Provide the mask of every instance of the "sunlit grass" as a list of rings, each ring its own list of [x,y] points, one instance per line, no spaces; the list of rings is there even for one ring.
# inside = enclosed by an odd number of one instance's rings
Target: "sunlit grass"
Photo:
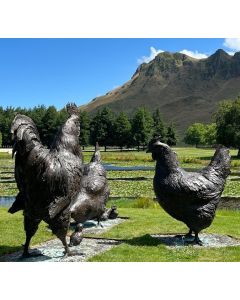
[[[157,209],[144,209],[122,208],[118,210],[122,216],[129,216],[130,219],[115,227],[111,230],[102,234],[101,237],[108,238],[116,238],[126,240],[124,243],[102,254],[97,255],[90,259],[90,261],[113,261],[117,262],[134,261],[218,261],[240,261],[240,247],[210,248],[195,248],[191,246],[181,248],[169,249],[155,238],[151,237],[150,234],[185,233],[188,231],[187,227],[182,223],[175,220],[165,213],[161,208]],[[223,211],[217,211],[217,215],[213,223],[208,229],[203,231],[204,232],[230,235],[240,239],[240,227],[238,226],[240,219],[240,211]]]
[[[0,255],[17,251],[22,249],[21,245],[25,243],[25,234],[23,224],[23,216],[21,211],[13,215],[9,214],[6,208],[0,208]],[[39,227],[38,231],[32,240],[32,245],[54,238],[51,232],[47,229],[46,225],[43,221]]]

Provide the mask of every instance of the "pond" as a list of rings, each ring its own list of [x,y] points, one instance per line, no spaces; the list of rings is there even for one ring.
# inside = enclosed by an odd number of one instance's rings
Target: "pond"
[[[107,172],[108,171],[145,171],[154,170],[155,168],[156,167],[146,166],[116,166],[112,164],[103,164],[103,165]]]
[[[15,197],[13,196],[0,196],[0,207],[5,207],[9,208],[15,200]]]
[[[233,197],[223,196],[220,201],[219,206],[218,204],[218,209],[234,209],[239,210],[240,208],[240,197]],[[0,207],[5,207],[9,208],[15,200],[15,197],[11,196],[0,196]],[[116,197],[111,196],[109,200],[118,200],[123,198],[124,197],[119,197],[115,196]],[[124,198],[129,200],[129,201],[138,199],[140,197],[125,197]]]

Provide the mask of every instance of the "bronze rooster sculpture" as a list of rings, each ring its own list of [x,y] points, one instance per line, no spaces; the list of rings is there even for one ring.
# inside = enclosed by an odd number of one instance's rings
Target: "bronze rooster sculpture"
[[[193,232],[195,234],[194,243],[202,245],[198,235],[201,230],[210,226],[214,218],[215,214],[227,177],[230,173],[230,157],[229,150],[223,146],[219,146],[216,150],[209,165],[201,170],[199,173],[195,172],[187,172],[179,167],[176,154],[168,145],[161,142],[157,137],[149,142],[147,153],[151,151],[153,160],[156,160],[156,166],[153,184],[156,196],[159,203],[164,210],[174,218],[185,223],[189,229],[188,237],[191,237]]]
[[[67,110],[70,116],[59,131],[52,145],[49,149],[42,144],[36,127],[32,119],[24,115],[17,114],[14,119],[11,126],[11,130],[14,136],[14,140],[13,155],[15,152],[15,176],[19,192],[15,202],[9,210],[11,214],[23,208],[24,214],[24,227],[26,234],[26,241],[24,246],[23,257],[29,257],[29,246],[31,238],[37,231],[39,223],[43,220],[47,223],[54,234],[60,239],[64,246],[66,255],[71,255],[67,244],[66,237],[70,222],[70,204],[80,191],[82,174],[82,159],[79,144],[80,125],[79,122],[79,113],[75,104],[67,104]]]

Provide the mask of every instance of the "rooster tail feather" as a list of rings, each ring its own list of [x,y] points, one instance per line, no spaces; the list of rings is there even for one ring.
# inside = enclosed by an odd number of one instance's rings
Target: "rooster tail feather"
[[[37,130],[36,126],[32,120],[32,119],[24,115],[18,114],[17,114],[12,122],[11,127],[11,133],[13,134],[14,138],[14,143],[13,147],[12,156],[19,150],[19,146],[21,148],[21,152],[28,152],[32,150],[36,145],[36,143],[41,143],[38,131]]]

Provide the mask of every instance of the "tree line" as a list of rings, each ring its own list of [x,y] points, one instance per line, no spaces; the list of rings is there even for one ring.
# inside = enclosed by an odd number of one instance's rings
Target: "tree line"
[[[214,123],[209,124],[195,123],[190,126],[187,130],[184,139],[185,143],[196,146],[203,145],[207,145],[222,144],[228,147],[238,148],[238,155],[240,158],[240,97],[238,97],[234,100],[226,100],[221,102],[218,106],[216,111],[213,116]]]
[[[85,111],[80,111],[80,143],[82,146],[95,145],[96,141],[102,146],[116,146],[121,148],[126,147],[145,147],[153,136],[160,136],[162,141],[172,146],[177,144],[176,132],[173,124],[165,124],[162,119],[159,109],[156,109],[152,114],[146,107],[139,107],[134,114],[130,117],[123,112],[115,114],[110,108],[106,107],[99,110],[93,115]],[[49,146],[54,136],[57,132],[59,128],[68,117],[65,107],[59,111],[53,106],[46,107],[42,105],[31,109],[27,109],[8,107],[4,109],[0,106],[0,145],[7,146],[12,145],[12,136],[10,132],[11,123],[16,113],[24,114],[33,119],[38,129],[41,139],[44,144]]]

